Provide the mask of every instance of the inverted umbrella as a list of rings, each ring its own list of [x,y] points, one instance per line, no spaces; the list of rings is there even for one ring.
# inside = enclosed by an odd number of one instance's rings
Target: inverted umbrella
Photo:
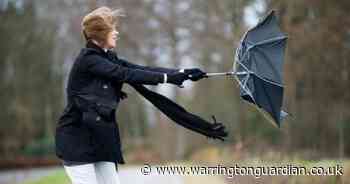
[[[288,114],[282,110],[281,110],[283,98],[283,65],[285,46],[286,48],[287,37],[280,29],[278,25],[274,10],[272,11],[254,27],[247,31],[243,37],[235,53],[235,57],[232,71],[223,73],[207,73],[208,77],[225,75],[234,76],[239,85],[240,91],[240,96],[245,100],[257,107],[271,122],[279,127],[282,119]]]

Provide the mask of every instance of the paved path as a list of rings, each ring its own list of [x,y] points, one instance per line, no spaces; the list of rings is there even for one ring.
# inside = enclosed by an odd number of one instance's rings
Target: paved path
[[[193,183],[208,184],[223,184],[226,182],[222,178],[213,176],[192,176],[170,175],[162,175],[152,172],[148,175],[141,174],[141,166],[123,166],[119,168],[119,177],[122,184],[166,184],[189,184]],[[21,184],[25,181],[36,180],[55,172],[63,169],[60,165],[59,167],[52,167],[40,168],[25,170],[18,170],[0,171],[0,184]]]
[[[141,184],[184,184],[185,182],[185,178],[179,175],[161,175],[150,173],[152,174],[146,175],[142,175],[140,169],[141,171],[141,166],[132,166],[130,167],[121,167],[119,172],[119,176],[121,183],[126,184],[136,184],[134,183]]]
[[[121,168],[120,166],[119,176],[122,184],[136,184],[134,183],[141,184],[186,184],[224,184],[226,183],[223,177],[217,176],[206,176],[186,175],[187,176],[179,175],[171,175],[167,174],[165,175],[155,174],[157,173],[153,171],[148,175],[143,175],[141,172],[141,167],[143,166],[122,166]]]

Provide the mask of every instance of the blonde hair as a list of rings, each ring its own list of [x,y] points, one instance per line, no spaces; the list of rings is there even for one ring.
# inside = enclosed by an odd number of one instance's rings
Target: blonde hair
[[[119,24],[119,18],[125,16],[125,14],[124,10],[120,8],[118,9],[112,10],[111,8],[104,6],[103,6],[96,9],[84,16],[84,17],[81,24],[82,28],[82,33],[87,42],[88,41],[92,39],[93,39],[99,42],[104,42],[106,38],[108,33],[114,30]]]

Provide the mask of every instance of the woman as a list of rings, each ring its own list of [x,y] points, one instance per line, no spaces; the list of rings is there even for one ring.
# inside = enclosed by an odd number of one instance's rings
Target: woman
[[[133,85],[138,85],[142,84],[153,85],[168,83],[180,86],[185,80],[189,79],[195,81],[205,77],[205,73],[198,69],[189,69],[183,70],[158,67],[149,67],[137,65],[118,58],[115,52],[110,49],[116,48],[116,42],[118,39],[118,32],[115,27],[118,21],[118,11],[113,11],[107,7],[101,7],[88,14],[83,18],[82,25],[82,32],[86,40],[86,47],[82,48],[69,74],[69,79],[66,90],[67,92],[67,104],[57,126],[55,138],[56,142],[56,154],[62,161],[66,171],[73,184],[103,184],[101,183],[115,184],[120,183],[117,173],[117,163],[123,164],[125,163],[122,155],[118,124],[115,117],[116,109],[120,100],[126,97],[125,93],[121,91],[123,83],[127,83]]]

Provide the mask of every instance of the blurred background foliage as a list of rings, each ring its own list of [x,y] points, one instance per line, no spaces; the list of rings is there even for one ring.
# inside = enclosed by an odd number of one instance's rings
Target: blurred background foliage
[[[238,89],[234,81],[224,78],[204,79],[196,83],[186,82],[184,90],[168,85],[150,87],[175,100],[190,110],[209,120],[213,114],[229,128],[230,136],[226,142],[212,141],[178,126],[168,119],[125,84],[124,90],[129,94],[129,98],[120,104],[117,115],[121,130],[124,153],[128,155],[130,161],[146,159],[165,160],[187,159],[197,150],[212,146],[219,148],[227,148],[232,155],[240,154],[242,150],[259,155],[269,150],[287,156],[297,154],[304,158],[341,158],[350,156],[350,139],[346,132],[350,132],[350,62],[350,1],[346,0],[331,1],[321,0],[304,1],[300,0],[223,0],[215,1],[193,0],[174,0],[170,1],[156,0],[77,0],[67,1],[45,0],[28,1],[20,0],[0,0],[0,100],[2,107],[0,113],[0,158],[10,158],[20,156],[54,156],[54,132],[57,121],[66,103],[65,88],[69,70],[80,50],[85,44],[80,31],[80,22],[83,16],[94,8],[104,5],[124,8],[127,14],[119,28],[121,33],[117,50],[119,56],[137,64],[175,68],[198,67],[208,72],[218,72],[231,70],[234,51],[241,37],[247,29],[256,23],[257,19],[273,8],[277,11],[283,29],[289,36],[285,69],[285,109],[293,115],[278,129],[271,125],[254,109],[239,99]]]

